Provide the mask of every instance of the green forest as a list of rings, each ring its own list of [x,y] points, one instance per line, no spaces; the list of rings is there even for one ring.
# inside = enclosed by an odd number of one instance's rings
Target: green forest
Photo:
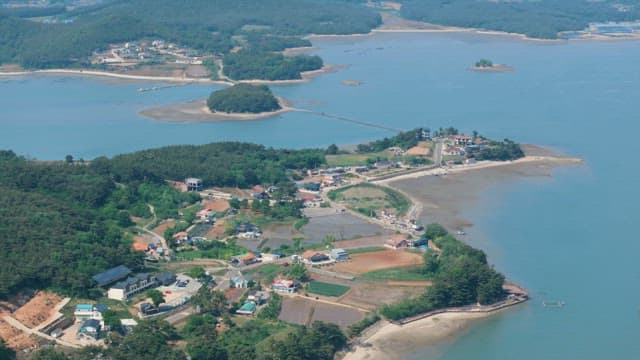
[[[94,296],[91,276],[115,265],[124,264],[134,269],[142,265],[141,254],[131,251],[131,240],[124,236],[123,229],[131,225],[128,215],[149,216],[148,204],[154,205],[158,217],[174,217],[181,205],[192,203],[200,198],[196,195],[181,193],[166,185],[164,179],[181,180],[192,175],[203,178],[206,185],[248,187],[258,184],[278,184],[283,197],[296,191],[286,172],[322,164],[324,160],[324,150],[277,150],[258,145],[239,143],[217,143],[198,146],[173,146],[116,156],[111,159],[102,157],[86,163],[44,162],[28,160],[8,151],[0,151],[0,241],[4,247],[0,255],[0,297],[5,297],[23,288],[52,288],[64,294],[83,296]]]
[[[442,308],[463,306],[477,304],[491,304],[504,299],[505,294],[502,288],[505,277],[488,264],[485,253],[481,250],[473,248],[452,236],[441,226],[437,224],[429,224],[423,236],[432,240],[441,251],[439,255],[429,252],[425,253],[423,273],[433,279],[433,284],[422,296],[412,299],[408,299],[396,304],[384,306],[380,311],[385,317],[396,320]]]
[[[213,112],[240,113],[256,113],[276,111],[281,108],[277,99],[266,85],[237,84],[231,87],[215,91],[210,95],[207,101],[208,108]]]
[[[263,55],[289,47],[308,46],[309,42],[299,37],[309,34],[341,34],[366,33],[381,23],[380,16],[373,10],[361,5],[363,1],[333,0],[328,1],[310,0],[263,0],[258,2],[250,0],[116,0],[97,5],[78,8],[55,16],[56,22],[46,23],[32,21],[7,12],[0,12],[0,63],[17,63],[26,68],[53,68],[77,66],[89,66],[88,57],[97,49],[104,49],[110,44],[149,38],[158,38],[201,51],[227,55],[234,46],[240,45]],[[309,66],[298,62],[317,64],[318,59],[301,57],[285,67],[295,66],[305,68]],[[243,57],[245,63],[251,59]]]
[[[559,32],[573,30],[583,30],[592,22],[621,21],[629,21],[640,19],[640,8],[635,6],[622,10],[616,5],[628,3],[637,5],[639,1],[620,1],[606,0],[600,1],[578,0],[503,1],[453,0],[402,0],[401,15],[406,18],[440,25],[487,29],[524,34],[536,38],[557,38]]]
[[[301,73],[307,71],[317,70],[322,68],[323,62],[321,58],[317,56],[298,55],[296,56],[285,56],[279,53],[250,50],[246,50],[229,54],[224,57],[224,70],[226,75],[233,80],[246,80],[253,79],[276,80],[302,79]]]

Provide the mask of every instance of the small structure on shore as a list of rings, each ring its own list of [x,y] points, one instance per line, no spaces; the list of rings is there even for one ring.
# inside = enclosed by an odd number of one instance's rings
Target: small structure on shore
[[[203,187],[203,180],[198,178],[188,178],[184,180],[187,186],[187,191],[202,191]]]

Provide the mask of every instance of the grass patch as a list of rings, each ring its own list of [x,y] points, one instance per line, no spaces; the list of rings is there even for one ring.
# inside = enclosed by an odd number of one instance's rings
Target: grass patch
[[[431,280],[429,276],[421,272],[422,268],[417,266],[413,266],[409,267],[401,267],[384,269],[376,270],[362,274],[360,279],[372,281],[387,281],[391,280],[398,281],[424,281]]]
[[[348,208],[361,213],[367,216],[373,216],[374,213],[384,209],[394,209],[399,216],[405,214],[409,208],[411,204],[410,200],[400,192],[389,188],[366,183],[361,183],[330,191],[328,194],[329,198],[335,201],[340,201],[345,202]]]
[[[308,286],[307,292],[325,296],[337,297],[341,296],[349,291],[350,287],[342,285],[335,284],[317,281],[311,281]]]
[[[388,249],[382,246],[368,246],[370,247],[365,247],[350,249],[346,250],[350,255],[364,253],[376,252],[381,251],[387,250]]]
[[[379,158],[385,160],[389,158],[390,154],[385,151],[374,153],[368,153],[360,154],[352,153],[332,155],[326,155],[325,158],[327,162],[327,166],[332,167],[360,166],[367,165],[367,159],[377,159]]]
[[[275,277],[283,268],[283,266],[276,264],[265,264],[247,272],[249,274],[253,276],[254,280],[264,280],[268,283],[272,282]]]

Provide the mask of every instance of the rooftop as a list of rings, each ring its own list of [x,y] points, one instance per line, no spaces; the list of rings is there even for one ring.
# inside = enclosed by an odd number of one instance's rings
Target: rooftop
[[[92,277],[98,284],[98,286],[104,286],[119,280],[126,277],[131,273],[130,269],[123,265],[118,265],[120,266],[115,267],[104,272],[98,274]]]

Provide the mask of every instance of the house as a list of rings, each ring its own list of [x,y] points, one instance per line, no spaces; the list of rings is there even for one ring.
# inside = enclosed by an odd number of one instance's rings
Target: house
[[[274,279],[274,281],[272,284],[272,289],[277,292],[288,293],[294,293],[299,283],[295,281],[278,277],[278,278]]]
[[[142,273],[131,277],[130,277],[125,280],[115,284],[109,289],[107,297],[111,299],[123,301],[127,300],[134,295],[140,293],[149,288],[157,285],[155,278],[149,274]]]
[[[149,303],[143,303],[141,304],[140,305],[140,311],[142,314],[143,315],[151,315],[159,312],[159,308]]]
[[[385,243],[385,246],[395,250],[395,249],[404,248],[408,246],[408,242],[406,238],[402,235],[395,235]]]
[[[322,180],[322,184],[326,186],[335,186],[341,183],[341,175],[337,174],[329,174],[324,176]]]
[[[374,163],[374,167],[378,169],[385,169],[389,168],[393,166],[393,163],[390,161],[387,160],[383,161],[378,161]]]
[[[252,302],[259,306],[259,305],[265,304],[268,298],[268,294],[266,292],[260,291],[251,291],[246,300]]]
[[[415,240],[409,240],[407,243],[408,246],[413,247],[418,247],[427,246],[428,240],[428,239],[423,237]]]
[[[466,153],[465,152],[462,148],[454,146],[453,146],[446,148],[443,152],[445,156],[462,156]]]
[[[203,189],[203,180],[198,178],[186,178],[185,182],[187,186],[187,191],[202,191]]]
[[[96,275],[91,278],[96,281],[98,286],[103,287],[109,285],[127,277],[131,273],[130,269],[123,265],[118,266],[103,272]]]
[[[97,339],[99,338],[101,326],[99,321],[94,319],[90,319],[85,321],[84,321],[78,330],[77,337],[79,338],[83,337],[87,337],[93,339]]]
[[[176,244],[179,244],[189,239],[188,233],[186,231],[182,231],[175,234],[174,234],[172,238],[175,240]]]
[[[248,315],[252,315],[256,310],[257,307],[255,303],[248,301],[242,305],[236,312],[238,314]]]
[[[77,321],[84,321],[92,319],[97,320],[102,323],[103,319],[102,314],[109,308],[103,304],[77,304],[74,311],[74,316]]]
[[[320,183],[316,182],[310,182],[306,183],[300,183],[295,185],[300,189],[302,189],[308,191],[316,192],[320,191],[321,185]]]
[[[259,228],[256,226],[249,223],[243,223],[235,227],[236,234],[237,233],[255,232],[259,232]]]
[[[452,135],[448,137],[449,141],[453,143],[454,145],[459,146],[464,146],[473,144],[473,140],[471,136],[463,134],[458,134],[460,135]]]
[[[280,254],[272,253],[270,254],[264,253],[260,255],[262,256],[261,257],[264,262],[273,262],[278,260],[282,257],[281,256]]]
[[[231,265],[236,267],[249,265],[255,263],[260,262],[260,260],[254,253],[250,252],[243,255],[236,256],[232,257],[231,261]]]
[[[247,288],[248,286],[249,281],[239,272],[235,272],[237,273],[233,274],[230,280],[231,286],[234,288]]]
[[[169,286],[175,283],[177,279],[175,274],[170,272],[162,272],[164,273],[159,273],[154,276],[158,285],[167,286]]]
[[[308,250],[303,253],[302,256],[304,262],[315,264],[329,261],[332,259],[325,253],[312,250]]]
[[[398,156],[403,154],[404,152],[400,147],[394,146],[392,147],[387,148],[387,151],[392,153],[394,156]]]
[[[331,252],[330,256],[333,260],[337,262],[348,261],[349,259],[349,254],[344,249],[336,248],[331,250]]]

